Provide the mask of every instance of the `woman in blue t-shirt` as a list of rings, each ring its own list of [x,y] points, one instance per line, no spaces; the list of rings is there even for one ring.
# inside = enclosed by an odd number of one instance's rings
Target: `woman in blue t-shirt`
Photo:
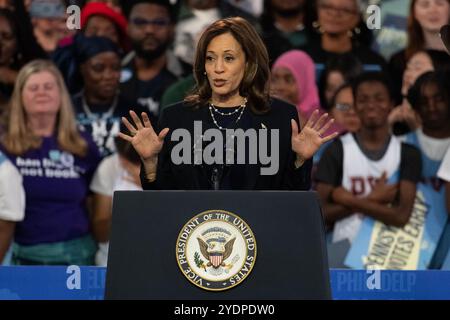
[[[99,161],[99,154],[96,146],[88,134],[78,131],[69,96],[60,73],[50,61],[36,60],[24,66],[18,74],[8,116],[8,124],[2,139],[2,150],[19,170],[22,175],[26,198],[25,220],[16,225],[15,240],[13,247],[13,264],[27,265],[34,264],[57,265],[85,265],[93,263],[96,246],[90,235],[87,203],[90,180]]]

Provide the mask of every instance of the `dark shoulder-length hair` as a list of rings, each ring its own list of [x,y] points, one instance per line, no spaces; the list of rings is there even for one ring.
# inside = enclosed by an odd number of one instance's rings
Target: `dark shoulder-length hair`
[[[415,83],[411,87],[408,92],[407,97],[408,102],[411,104],[412,108],[420,113],[420,105],[425,95],[424,91],[426,86],[435,84],[438,88],[438,91],[442,96],[446,103],[449,110],[450,110],[450,94],[449,90],[450,72],[448,69],[440,69],[436,71],[430,71],[425,73],[418,77]]]
[[[28,13],[24,12],[25,10],[20,3],[20,1],[17,1],[15,12],[4,8],[0,8],[0,17],[4,18],[10,26],[11,30],[16,41],[16,50],[9,66],[13,69],[18,70],[27,63],[35,59],[43,59],[47,58],[47,55],[38,43],[33,33],[33,30]]]
[[[409,14],[407,24],[407,30],[408,40],[407,45],[405,49],[405,55],[406,61],[410,59],[415,53],[423,49],[425,45],[425,40],[422,27],[419,22],[415,16],[415,6],[418,0],[412,0],[410,6],[409,10]],[[450,5],[450,0],[447,0],[449,3]]]
[[[326,62],[325,67],[319,78],[318,86],[319,88],[319,97],[321,102],[321,106],[326,110],[331,109],[332,104],[329,104],[326,99],[325,94],[326,89],[329,75],[333,72],[339,72],[343,77],[345,83],[350,83],[359,75],[363,72],[363,65],[359,59],[353,53],[349,52],[336,56],[332,57]]]
[[[244,74],[239,90],[240,95],[247,98],[247,106],[254,112],[259,114],[267,112],[270,108],[269,103],[269,80],[270,74],[269,59],[266,47],[258,34],[252,25],[244,19],[239,17],[233,17],[219,20],[210,25],[203,33],[197,45],[194,66],[194,75],[196,82],[196,86],[191,94],[185,98],[185,102],[196,107],[201,107],[206,105],[211,97],[212,91],[205,72],[206,51],[208,46],[212,39],[220,35],[230,33],[241,46],[245,54],[246,62]]]

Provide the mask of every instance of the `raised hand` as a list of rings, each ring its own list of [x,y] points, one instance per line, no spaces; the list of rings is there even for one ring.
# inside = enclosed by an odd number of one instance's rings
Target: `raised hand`
[[[130,115],[134,123],[134,125],[129,122],[125,117],[122,117],[122,121],[129,131],[130,135],[120,132],[119,133],[119,137],[131,143],[136,151],[144,162],[149,160],[156,159],[163,146],[165,136],[168,134],[169,130],[168,128],[163,129],[158,136],[155,132],[146,113],[142,112],[142,122],[135,112],[131,110]]]
[[[388,117],[388,122],[391,127],[397,122],[406,122],[411,130],[415,130],[421,126],[421,120],[417,112],[413,110],[409,103],[405,99],[402,104],[394,108],[390,113]]]
[[[317,152],[321,145],[335,138],[339,134],[336,132],[324,137],[322,136],[334,122],[334,118],[327,121],[329,115],[326,113],[319,117],[319,110],[315,110],[312,114],[302,130],[298,133],[298,126],[295,120],[291,119],[292,133],[291,141],[292,149],[300,159],[305,160],[309,159]]]

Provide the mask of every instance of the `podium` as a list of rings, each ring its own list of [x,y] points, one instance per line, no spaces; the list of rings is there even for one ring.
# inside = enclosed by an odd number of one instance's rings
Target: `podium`
[[[318,197],[315,192],[279,191],[123,191],[114,193],[112,227],[106,279],[105,299],[205,300],[252,300],[331,299],[330,282],[323,222]],[[203,288],[187,278],[183,272],[183,260],[180,251],[183,230],[195,216],[201,217],[206,212],[225,212],[241,218],[251,230],[255,243],[254,260],[251,269],[243,280],[236,284],[237,280],[229,279],[233,286],[225,290],[212,291]],[[199,268],[198,275],[207,274],[207,270],[233,270],[233,264],[226,261],[244,256],[229,251],[219,259],[214,254],[208,231],[204,231],[189,243],[197,245],[204,242],[210,244],[197,252],[195,262]],[[222,241],[223,248],[232,248],[236,252],[239,240],[223,233],[226,240]],[[251,239],[243,245],[251,256]],[[210,285],[208,278],[202,286]],[[187,252],[185,256],[193,256],[193,252]],[[222,230],[215,227],[207,230]]]

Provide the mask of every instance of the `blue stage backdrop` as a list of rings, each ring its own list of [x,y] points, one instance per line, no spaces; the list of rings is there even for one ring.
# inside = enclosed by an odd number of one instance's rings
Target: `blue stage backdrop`
[[[333,298],[337,300],[350,299],[372,300],[383,299],[413,300],[417,299],[426,300],[450,300],[450,271],[386,271],[342,270],[335,269],[330,271]],[[72,266],[70,267],[0,267],[0,299],[5,300],[31,299],[60,300],[103,300],[106,269],[98,267],[84,267]]]

